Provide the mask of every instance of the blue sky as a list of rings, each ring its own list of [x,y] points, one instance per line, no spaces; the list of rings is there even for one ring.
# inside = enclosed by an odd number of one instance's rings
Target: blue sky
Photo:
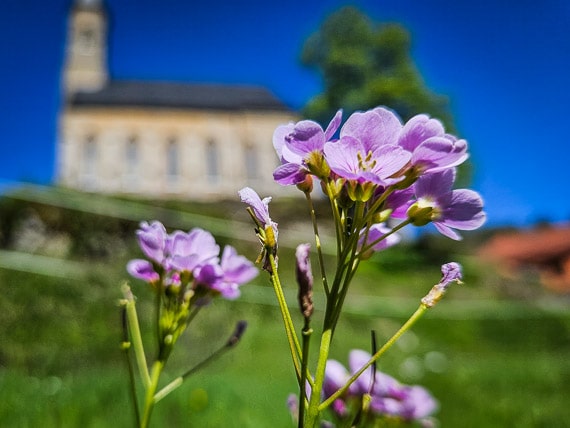
[[[475,187],[484,197],[491,224],[528,224],[540,219],[559,221],[570,219],[568,116],[570,101],[570,36],[570,2],[553,0],[512,2],[484,0],[467,2],[446,0],[362,0],[350,2],[378,21],[397,21],[407,26],[413,36],[413,56],[429,87],[439,93],[449,96],[460,136],[469,140],[475,168]],[[302,68],[298,60],[303,42],[331,12],[346,4],[342,1],[260,1],[105,0],[111,18],[109,64],[112,77],[126,79],[171,80],[194,82],[252,83],[266,86],[293,108],[298,108],[321,89],[319,78],[313,71]],[[67,17],[71,0],[4,0],[0,8],[0,114],[1,182],[21,180],[49,183],[53,177],[57,118],[60,102],[59,77],[63,60]]]

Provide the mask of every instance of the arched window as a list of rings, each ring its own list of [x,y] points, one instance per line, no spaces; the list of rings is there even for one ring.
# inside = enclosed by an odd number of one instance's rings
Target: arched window
[[[219,182],[219,156],[217,144],[214,140],[209,140],[206,146],[206,174],[208,182],[212,184],[215,184]]]
[[[177,182],[180,173],[179,166],[179,144],[175,137],[169,139],[167,146],[166,157],[166,165],[167,179],[169,183],[173,183]]]
[[[96,37],[94,29],[90,28],[84,28],[79,31],[78,39],[78,43],[80,54],[85,55],[93,55],[95,49],[96,41]]]

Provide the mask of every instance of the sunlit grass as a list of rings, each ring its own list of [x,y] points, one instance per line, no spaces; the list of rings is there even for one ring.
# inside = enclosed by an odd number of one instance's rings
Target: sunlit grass
[[[94,222],[87,215],[77,216],[85,233],[81,239],[86,244],[71,255],[73,266],[52,264],[44,258],[46,276],[36,273],[42,266],[3,266],[0,270],[0,427],[87,427],[132,426],[126,368],[119,347],[121,335],[118,303],[121,281],[126,279],[125,262],[136,255],[135,249],[90,259],[84,255],[93,250],[90,239],[101,235],[99,228],[105,226],[109,236],[130,228],[118,223],[108,227],[102,219]],[[469,256],[458,257],[465,267],[465,286],[456,287],[380,360],[379,368],[408,383],[419,383],[431,390],[442,406],[437,416],[444,427],[566,427],[570,418],[570,317],[566,301],[535,290],[536,300],[511,300],[500,294],[494,274],[478,266]],[[217,301],[200,313],[174,353],[165,373],[165,382],[195,364],[224,342],[238,320],[246,319],[250,324],[239,346],[194,376],[157,406],[153,418],[155,426],[291,427],[291,420],[285,404],[288,394],[297,390],[279,314],[266,275],[262,272],[251,286],[244,286],[242,299],[234,302]],[[351,348],[370,349],[370,330],[375,330],[380,342],[392,335],[440,276],[438,263],[451,261],[400,246],[362,265],[335,337],[331,357],[345,363]],[[284,246],[279,253],[284,285],[298,328],[303,323],[295,311],[296,292],[292,277],[292,249]],[[151,291],[140,281],[131,280],[146,339],[153,337],[150,329]],[[254,240],[234,242],[241,252],[255,258],[258,245]],[[314,328],[319,330],[321,313],[317,294]],[[19,261],[35,263],[33,256]]]

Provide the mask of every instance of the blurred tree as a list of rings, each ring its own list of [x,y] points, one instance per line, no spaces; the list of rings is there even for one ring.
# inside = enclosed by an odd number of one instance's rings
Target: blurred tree
[[[405,121],[417,113],[427,113],[443,121],[449,131],[453,131],[452,117],[449,111],[447,98],[433,93],[426,86],[410,55],[411,40],[408,31],[399,24],[375,24],[365,15],[354,7],[344,7],[329,17],[317,32],[310,36],[303,46],[301,61],[304,65],[318,70],[322,75],[324,83],[324,92],[310,100],[303,110],[304,115],[326,124],[339,107],[343,107],[346,117],[355,110],[363,110],[382,105],[388,106],[396,111]]]

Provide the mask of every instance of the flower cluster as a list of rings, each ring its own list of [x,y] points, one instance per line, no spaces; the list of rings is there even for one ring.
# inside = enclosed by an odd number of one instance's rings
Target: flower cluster
[[[405,385],[400,383],[392,377],[371,367],[360,375],[345,393],[334,401],[331,407],[334,417],[340,420],[344,420],[348,417],[354,417],[354,409],[363,409],[363,400],[365,396],[369,396],[368,413],[365,417],[373,420],[377,418],[388,418],[400,420],[407,422],[428,422],[428,418],[438,409],[438,403],[426,389],[417,385]],[[347,380],[370,360],[371,355],[364,350],[352,350],[349,355],[349,364],[350,372],[339,362],[335,360],[327,360],[323,392],[326,399],[345,384]]]
[[[127,284],[122,288],[125,298],[120,301],[123,308],[123,347],[129,367],[131,390],[137,426],[144,427],[148,426],[153,407],[160,400],[182,384],[186,378],[237,344],[246,329],[247,323],[243,321],[238,322],[235,330],[225,344],[215,352],[158,391],[159,379],[177,341],[200,310],[216,296],[221,296],[227,299],[236,299],[240,293],[239,287],[259,274],[254,265],[229,245],[225,247],[220,258],[220,249],[211,233],[197,227],[187,232],[177,230],[168,234],[163,224],[156,220],[150,223],[142,222],[136,233],[140,247],[146,258],[131,260],[127,265],[127,271],[134,277],[145,281],[152,285],[155,297],[155,323],[157,355],[150,371],[147,364],[133,295]],[[135,373],[135,362],[145,397],[144,406],[139,407]]]
[[[296,252],[296,275],[299,288],[298,299],[304,322],[301,336],[298,335],[283,292],[277,266],[277,224],[270,218],[268,206],[270,198],[261,199],[253,189],[245,188],[239,192],[256,226],[255,231],[263,246],[259,261],[263,260],[276,294],[299,387],[299,400],[290,399],[289,404],[300,427],[316,428],[322,420],[322,415],[328,408],[340,426],[389,426],[413,423],[428,426],[433,422],[430,417],[437,407],[436,401],[424,387],[403,385],[390,376],[375,370],[376,362],[425,312],[440,300],[451,283],[461,281],[461,266],[453,262],[442,266],[442,278],[422,300],[418,308],[394,335],[372,356],[363,351],[352,351],[350,355],[350,372],[338,362],[328,358],[335,332],[352,282],[360,264],[375,252],[383,250],[399,242],[398,231],[407,225],[422,226],[432,223],[439,232],[452,239],[462,239],[457,230],[471,230],[480,227],[486,219],[482,199],[476,192],[466,189],[453,190],[457,167],[468,158],[467,142],[446,133],[440,122],[425,115],[418,115],[404,123],[390,110],[379,107],[368,111],[353,113],[342,126],[342,112],[338,111],[325,130],[315,122],[307,120],[280,126],[274,131],[273,144],[281,163],[274,172],[274,178],[280,185],[295,185],[305,194],[311,216],[325,301],[318,357],[314,372],[311,371],[309,345],[313,331],[312,325],[315,306],[313,299],[313,283],[308,244],[299,245]],[[317,224],[317,218],[311,196],[315,179],[320,181],[321,188],[330,202],[336,241],[336,263],[330,281]]]
[[[486,217],[481,197],[475,192],[467,189],[452,190],[456,174],[456,167],[468,158],[466,141],[447,134],[439,121],[423,114],[415,116],[404,124],[392,111],[382,107],[378,107],[369,111],[352,113],[341,128],[342,112],[338,111],[325,130],[315,122],[306,120],[277,127],[273,137],[273,145],[282,163],[274,172],[275,181],[283,185],[296,185],[304,191],[312,189],[313,176],[321,180],[326,195],[342,204],[365,203],[370,212],[367,224],[381,224],[390,218],[405,219],[410,223],[419,226],[432,222],[442,234],[457,240],[461,236],[453,229],[466,230],[476,229],[484,223]],[[367,242],[373,249],[376,240],[368,238]],[[338,139],[333,138],[340,127]]]
[[[229,245],[225,247],[220,258],[220,248],[211,234],[203,229],[195,228],[188,232],[177,230],[168,235],[165,228],[158,220],[151,223],[142,222],[136,233],[140,247],[147,259],[135,259],[130,261],[127,266],[128,272],[134,277],[148,282],[159,289],[163,288],[171,294],[177,294],[186,295],[186,298],[199,297],[202,304],[218,294],[227,299],[235,299],[240,295],[239,286],[254,278],[258,273],[252,262],[237,254],[236,249]]]

